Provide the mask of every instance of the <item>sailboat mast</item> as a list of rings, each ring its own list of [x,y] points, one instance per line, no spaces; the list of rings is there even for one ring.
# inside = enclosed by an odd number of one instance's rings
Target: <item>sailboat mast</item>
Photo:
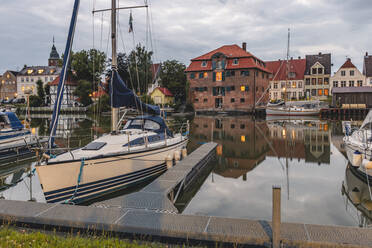
[[[285,92],[284,97],[285,102],[287,97],[288,79],[289,69],[290,69],[289,66],[289,56],[290,50],[289,52],[290,46],[290,30],[288,27],[288,32],[287,47],[286,64],[286,83],[285,87],[286,91],[285,90],[284,94]]]
[[[112,52],[112,72],[111,83],[111,87],[113,87],[113,77],[114,73],[117,69],[117,51],[116,30],[116,0],[112,0],[111,17],[111,32]],[[118,117],[118,108],[116,108],[112,107],[111,112],[111,122],[112,126],[111,129],[112,133],[116,133],[117,131]],[[112,100],[112,95],[111,98]]]

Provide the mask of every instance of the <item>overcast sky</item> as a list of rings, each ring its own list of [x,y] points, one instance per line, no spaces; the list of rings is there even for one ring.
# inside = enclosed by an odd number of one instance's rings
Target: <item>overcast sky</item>
[[[149,0],[151,7],[147,14],[145,9],[132,10],[135,33],[134,37],[135,43],[140,42],[156,52],[154,60],[161,61],[169,59],[176,59],[188,65],[190,59],[226,44],[240,44],[247,41],[247,50],[263,60],[274,60],[286,58],[287,28],[291,29],[290,55],[295,57],[318,53],[332,53],[333,71],[336,71],[345,60],[346,56],[350,57],[355,65],[362,71],[364,53],[368,50],[372,55],[372,45],[370,41],[372,26],[372,1],[362,0],[275,0]],[[57,50],[61,54],[64,49],[74,0],[16,0],[8,1],[2,0],[0,8],[0,74],[9,69],[15,70],[21,69],[23,65],[47,65],[53,36],[55,36]],[[81,0],[79,15],[73,50],[89,49],[93,47],[93,19],[91,13],[93,6],[97,9],[110,7],[111,0]],[[94,19],[94,46],[104,51],[111,51],[108,41],[109,23],[109,12],[102,15],[97,13]],[[119,21],[121,32],[119,32],[119,51],[127,51],[133,48],[133,38],[128,33],[129,12],[127,10],[119,12]],[[143,4],[143,1],[128,1],[120,0],[120,6]],[[152,24],[151,33],[146,31],[146,19]],[[146,35],[153,38],[146,40]]]

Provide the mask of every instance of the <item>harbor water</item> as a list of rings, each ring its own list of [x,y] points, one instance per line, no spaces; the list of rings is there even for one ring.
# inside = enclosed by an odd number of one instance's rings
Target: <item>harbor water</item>
[[[188,151],[191,152],[204,143],[212,140],[219,144],[216,151],[216,160],[207,167],[200,176],[199,180],[180,196],[176,203],[176,207],[185,214],[217,216],[271,221],[272,208],[272,185],[280,186],[282,190],[282,222],[288,222],[331,225],[362,226],[370,226],[372,221],[372,200],[367,197],[362,198],[354,192],[363,190],[367,193],[370,189],[347,171],[348,162],[342,142],[343,134],[342,121],[329,121],[312,118],[290,120],[276,119],[254,119],[249,116],[194,116],[190,118],[191,126]],[[43,201],[41,189],[36,175],[28,176],[33,174],[32,159],[0,166],[1,184],[0,197],[7,199]],[[80,116],[61,116],[57,133],[56,144],[60,147],[73,147],[84,146],[96,137],[108,132],[110,127],[110,117],[95,118],[82,115]],[[33,116],[31,126],[32,132],[41,136],[46,135],[50,120],[47,116]],[[169,117],[169,123],[175,123],[183,119]],[[355,121],[355,125],[362,124]]]

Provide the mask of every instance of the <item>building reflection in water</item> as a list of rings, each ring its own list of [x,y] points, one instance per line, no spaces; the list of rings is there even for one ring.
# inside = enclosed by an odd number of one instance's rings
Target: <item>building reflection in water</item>
[[[261,120],[254,120],[249,117],[236,116],[232,117],[196,116],[193,121],[191,132],[192,137],[189,145],[192,150],[203,142],[207,142],[212,140],[222,145],[222,156],[218,157],[218,163],[213,172],[224,177],[235,178],[243,177],[241,178],[246,181],[246,174],[260,164],[267,156],[271,157],[286,158],[290,161],[293,159],[304,160],[308,163],[330,164],[330,131],[327,121],[311,120],[275,120],[271,121]]]
[[[342,185],[342,193],[345,197],[346,211],[356,219],[360,227],[372,227],[372,189],[365,178],[360,178],[360,175],[354,173],[350,163],[346,166],[345,179]]]
[[[219,117],[217,118],[209,116],[198,116],[194,119],[191,131],[192,137],[190,143],[191,147],[197,146],[201,143],[210,141],[212,140],[222,145],[222,156],[217,157],[218,163],[213,172],[224,177],[234,178],[238,178],[242,176],[243,180],[246,180],[246,174],[260,164],[264,160],[266,155],[270,150],[269,144],[265,140],[263,136],[269,137],[269,130],[265,121],[253,121],[249,118],[245,117]]]

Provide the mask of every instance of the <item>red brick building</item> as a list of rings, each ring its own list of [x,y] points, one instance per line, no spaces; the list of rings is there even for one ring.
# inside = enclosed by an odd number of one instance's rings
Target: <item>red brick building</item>
[[[254,101],[256,104],[266,104],[269,98],[268,92],[270,71],[266,67],[265,62],[246,51],[246,43],[243,43],[242,48],[237,45],[226,45],[191,60],[190,64],[185,71],[189,82],[189,101],[192,101],[195,111],[237,111],[250,112],[254,106]]]

